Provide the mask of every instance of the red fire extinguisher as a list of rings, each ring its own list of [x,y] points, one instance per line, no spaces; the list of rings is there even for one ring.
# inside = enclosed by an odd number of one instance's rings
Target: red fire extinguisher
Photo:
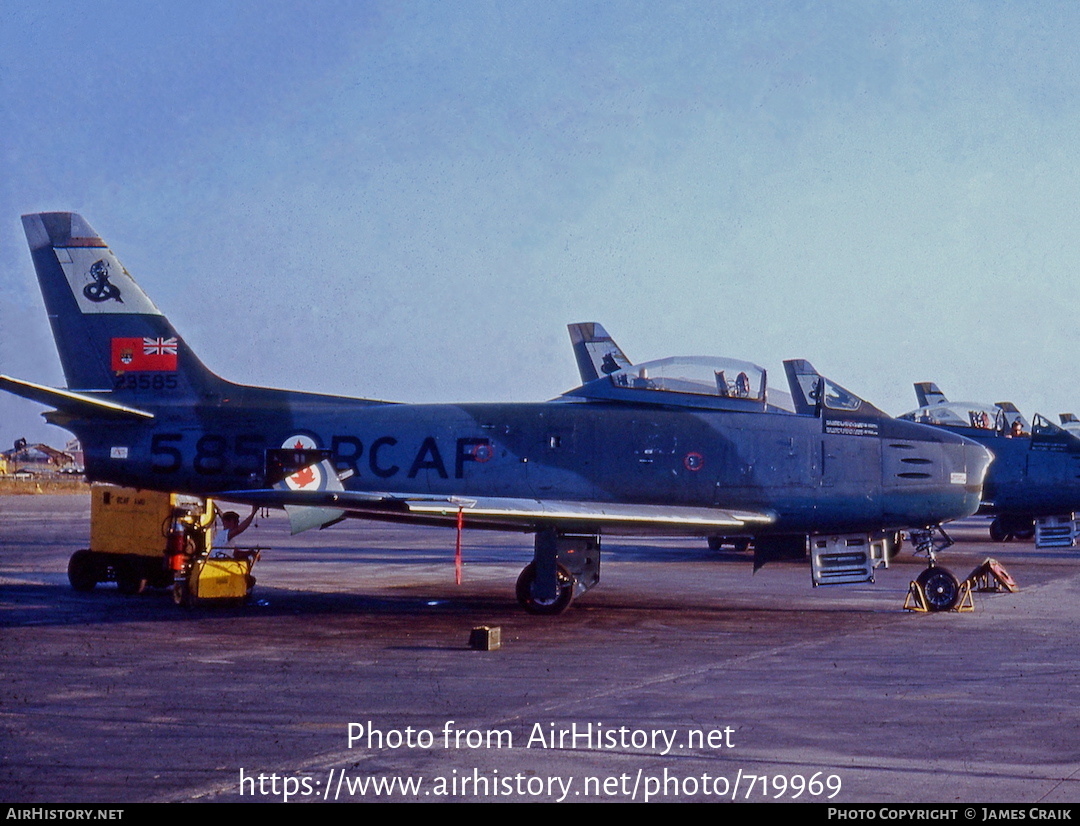
[[[168,559],[168,568],[174,572],[181,572],[184,568],[187,534],[182,519],[183,511],[177,508],[173,513],[166,537],[166,555]]]

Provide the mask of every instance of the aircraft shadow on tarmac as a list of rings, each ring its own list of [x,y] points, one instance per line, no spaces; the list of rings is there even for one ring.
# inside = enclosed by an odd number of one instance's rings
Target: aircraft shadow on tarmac
[[[140,595],[123,595],[107,584],[90,593],[74,593],[66,583],[44,584],[40,582],[4,585],[0,629],[39,626],[100,626],[148,623],[178,625],[194,622],[326,617],[344,621],[369,619],[404,620],[413,625],[446,622],[531,627],[537,619],[524,617],[518,609],[512,590],[499,581],[469,583],[469,593],[455,593],[453,585],[445,583],[405,586],[412,594],[310,591],[258,586],[245,605],[206,604],[183,608],[174,605],[169,590],[149,589]],[[811,599],[789,602],[779,597],[764,604],[752,593],[689,594],[676,592],[643,596],[639,588],[613,588],[606,592],[594,592],[589,600],[576,604],[565,618],[592,622],[598,619],[624,627],[665,617],[665,621],[694,625],[704,620],[744,622],[753,615],[774,616],[788,614],[879,614],[881,608]]]

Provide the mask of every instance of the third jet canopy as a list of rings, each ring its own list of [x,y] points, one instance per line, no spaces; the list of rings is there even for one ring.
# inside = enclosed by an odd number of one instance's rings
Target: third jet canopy
[[[985,480],[980,512],[995,516],[990,528],[991,537],[1000,542],[1012,538],[1029,539],[1035,534],[1034,520],[1041,517],[1070,515],[1080,509],[1080,436],[1037,414],[1030,425],[1011,402],[1000,402],[994,405],[969,402],[950,402],[933,382],[914,384],[920,407],[900,418],[949,430],[975,440],[989,449],[995,456]]]

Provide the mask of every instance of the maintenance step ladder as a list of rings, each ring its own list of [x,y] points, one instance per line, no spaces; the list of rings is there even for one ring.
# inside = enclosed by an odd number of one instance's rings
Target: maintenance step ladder
[[[1035,547],[1040,548],[1068,548],[1076,546],[1076,538],[1080,531],[1074,513],[1065,515],[1042,517],[1037,519],[1035,523]]]
[[[810,549],[812,581],[814,586],[874,582],[874,568],[887,558],[884,539],[874,540],[866,535],[842,535],[838,536],[811,536]]]

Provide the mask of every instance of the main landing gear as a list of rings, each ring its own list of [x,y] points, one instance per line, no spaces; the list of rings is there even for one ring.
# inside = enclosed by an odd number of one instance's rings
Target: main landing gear
[[[928,558],[928,567],[920,573],[915,582],[925,596],[926,606],[932,612],[950,611],[955,607],[960,598],[960,582],[952,572],[936,564],[936,554],[955,543],[939,525],[909,532],[915,554],[925,553]]]
[[[516,583],[516,595],[519,602],[529,613],[540,615],[559,615],[568,608],[573,599],[596,585],[599,581],[600,541],[598,536],[560,534],[553,526],[537,530],[534,547],[534,560],[523,569]]]
[[[516,582],[516,595],[519,603],[530,613],[541,615],[559,615],[568,608],[574,596],[574,579],[562,565],[556,566],[557,584],[556,594],[554,598],[535,596],[534,591],[537,577],[536,564],[533,562],[524,567]]]
[[[1013,514],[1001,514],[992,521],[989,531],[992,541],[1005,542],[1015,539],[1028,541],[1035,536],[1035,523],[1031,517]]]
[[[706,537],[709,550],[714,551],[720,551],[726,546],[738,553],[743,553],[749,550],[751,545],[752,539],[749,537],[730,537],[715,535]]]

